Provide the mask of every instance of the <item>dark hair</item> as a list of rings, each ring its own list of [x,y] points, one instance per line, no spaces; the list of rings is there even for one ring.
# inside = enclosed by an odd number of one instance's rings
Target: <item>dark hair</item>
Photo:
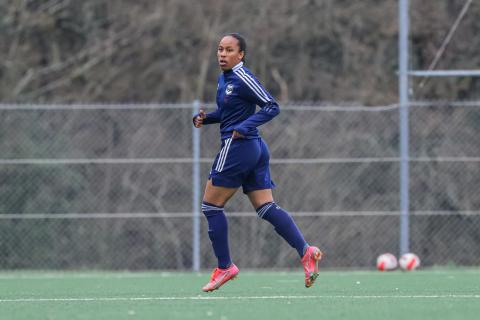
[[[246,50],[246,41],[244,37],[241,34],[237,33],[230,33],[225,35],[226,36],[230,36],[236,39],[238,42],[239,47],[241,52],[244,52],[244,57],[243,55],[242,61],[245,62]]]

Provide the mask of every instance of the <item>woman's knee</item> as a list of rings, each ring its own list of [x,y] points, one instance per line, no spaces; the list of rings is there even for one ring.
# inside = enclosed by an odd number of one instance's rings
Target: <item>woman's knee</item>
[[[208,180],[207,183],[204,194],[203,201],[214,205],[219,207],[223,207],[226,203],[233,195],[237,189],[233,188],[228,188],[216,186],[212,184],[211,180]]]
[[[262,206],[263,205],[270,202],[274,202],[273,198],[272,191],[271,189],[265,189],[263,190],[256,190],[248,193],[248,196],[251,203],[255,210]]]

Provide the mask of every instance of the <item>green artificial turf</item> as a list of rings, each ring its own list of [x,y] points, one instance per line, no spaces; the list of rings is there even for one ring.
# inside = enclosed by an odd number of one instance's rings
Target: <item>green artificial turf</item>
[[[219,319],[223,320],[244,319],[357,319],[395,319],[477,319],[480,315],[480,269],[431,269],[412,272],[344,271],[322,271],[314,287],[306,289],[303,284],[303,274],[296,272],[241,272],[239,278],[224,285],[221,289],[211,293],[203,293],[200,288],[208,281],[209,273],[180,273],[76,272],[0,272],[0,320],[63,319],[96,319],[109,320],[132,319]]]

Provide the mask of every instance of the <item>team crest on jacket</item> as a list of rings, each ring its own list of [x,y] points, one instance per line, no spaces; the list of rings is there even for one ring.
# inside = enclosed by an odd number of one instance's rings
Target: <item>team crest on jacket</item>
[[[233,91],[234,86],[232,84],[228,84],[226,88],[225,93],[228,95],[230,95]]]

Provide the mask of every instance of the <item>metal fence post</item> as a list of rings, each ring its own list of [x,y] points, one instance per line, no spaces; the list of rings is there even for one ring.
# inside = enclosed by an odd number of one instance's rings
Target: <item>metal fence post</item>
[[[409,251],[409,123],[408,70],[408,59],[409,13],[409,0],[400,0],[399,5],[399,82],[399,87],[400,109],[399,113],[400,119],[400,212],[400,255]]]
[[[192,151],[193,155],[192,170],[192,235],[192,248],[193,254],[192,259],[193,271],[197,273],[200,269],[200,186],[200,131],[192,126]],[[192,117],[199,112],[200,104],[199,100],[195,100],[192,105]]]

